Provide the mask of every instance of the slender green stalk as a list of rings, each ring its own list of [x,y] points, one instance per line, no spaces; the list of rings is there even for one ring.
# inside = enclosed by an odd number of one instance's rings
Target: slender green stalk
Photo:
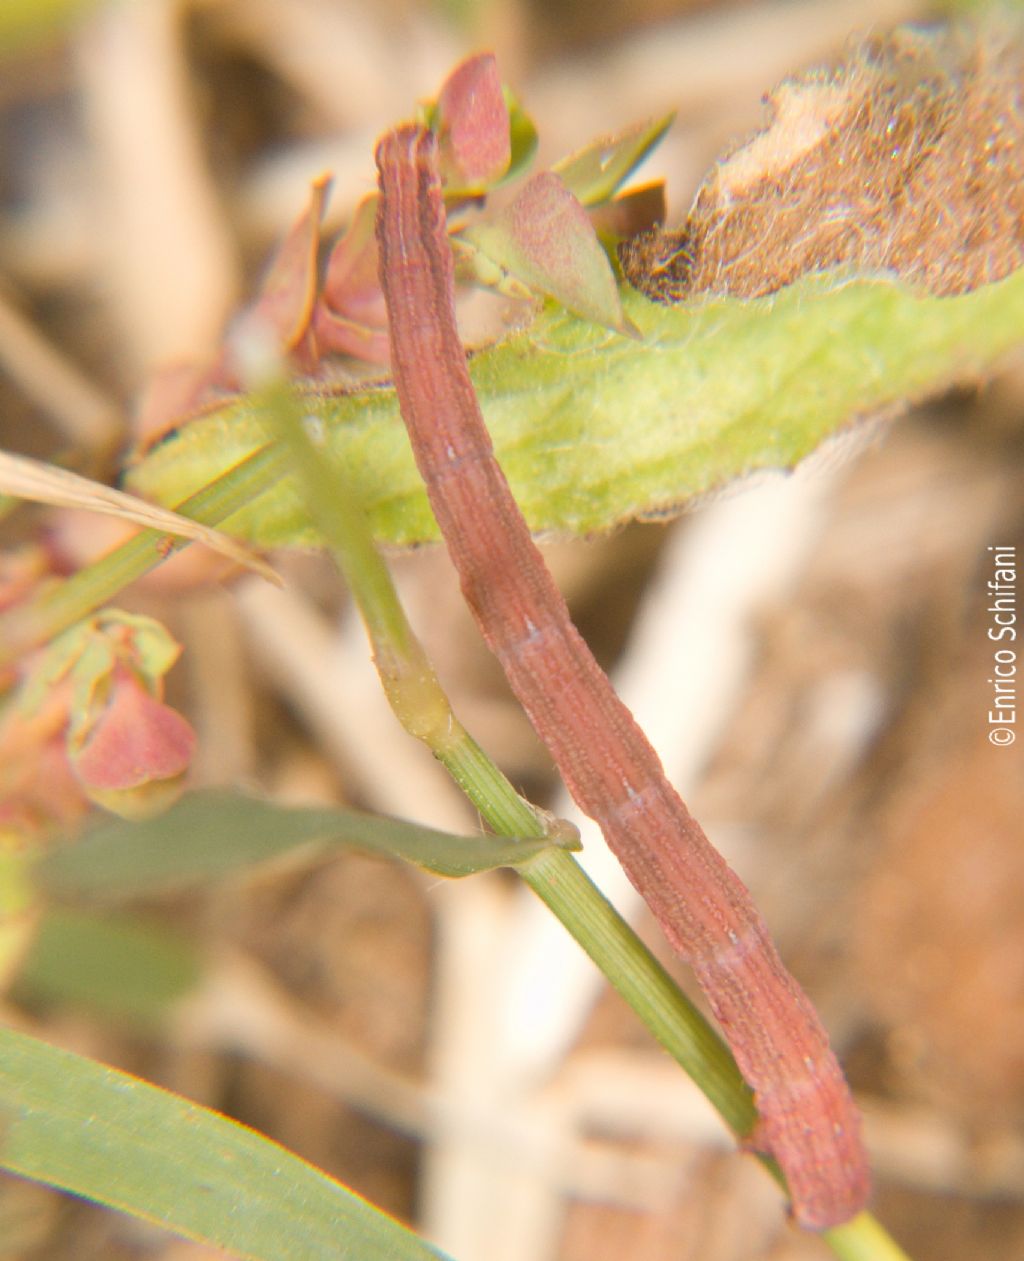
[[[835,1255],[843,1261],[909,1261],[908,1255],[904,1252],[871,1214],[863,1212],[849,1222],[825,1232],[823,1236]]]
[[[702,1089],[734,1134],[741,1138],[751,1134],[757,1116],[752,1095],[724,1042],[688,999],[568,852],[551,847],[516,868],[524,880],[561,921],[656,1038]]]
[[[293,460],[309,513],[326,540],[358,605],[372,645],[375,661],[390,704],[403,727],[426,744],[497,833],[514,836],[535,836],[549,831],[548,820],[524,800],[457,719],[431,665],[405,615],[387,569],[372,540],[357,494],[342,470],[309,438],[298,396],[283,382],[272,382],[261,391],[266,417],[273,436]]]
[[[151,570],[188,542],[154,530],[144,530],[100,559],[70,577],[41,592],[37,597],[0,615],[0,667],[14,662],[27,650],[45,642],[112,599],[122,589]],[[209,526],[220,525],[279,481],[287,459],[281,451],[269,446],[260,449],[176,507],[179,513]]]
[[[308,434],[300,401],[285,384],[270,385],[263,397],[274,435],[291,454],[310,515],[326,539],[362,613],[381,673],[383,685],[400,721],[443,762],[490,827],[499,834],[523,836],[550,829],[552,822],[523,800],[456,719],[425,654],[405,616],[389,574],[374,545],[353,488],[327,452],[318,448]],[[534,893],[547,905],[658,1040],[703,1091],[740,1141],[751,1134],[757,1118],[752,1094],[723,1041],[564,848],[552,847],[526,860],[517,869]],[[821,1236],[843,1261],[909,1261],[872,1216],[863,1212],[849,1222]],[[773,1160],[760,1158],[780,1184],[785,1182]]]

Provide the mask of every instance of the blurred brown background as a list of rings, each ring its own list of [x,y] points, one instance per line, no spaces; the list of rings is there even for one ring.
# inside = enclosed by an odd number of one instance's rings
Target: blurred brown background
[[[989,545],[1024,545],[1024,373],[1012,362],[995,381],[850,435],[794,478],[773,478],[704,506],[673,526],[631,526],[610,539],[552,544],[548,554],[583,630],[657,740],[671,775],[753,890],[793,968],[819,1005],[864,1108],[878,1177],[876,1212],[917,1261],[1024,1256],[1024,759],[985,742],[992,649],[985,637]],[[56,34],[6,49],[0,64],[0,417],[4,448],[52,457],[71,449],[104,459],[122,442],[134,398],[156,365],[207,355],[321,170],[336,172],[327,228],[336,230],[372,184],[372,139],[435,90],[460,55],[488,47],[540,130],[542,163],[616,127],[675,107],[679,121],[644,173],[665,175],[675,219],[722,144],[756,124],[761,94],[787,72],[837,56],[850,33],[935,15],[917,0],[636,0],[624,3],[375,0],[137,0],[88,4]],[[264,1131],[419,1228],[462,1261],[797,1261],[831,1254],[785,1224],[776,1191],[751,1160],[739,1157],[692,1088],[506,876],[443,885],[397,866],[352,857],[271,872],[152,910],[200,940],[207,969],[201,992],[157,1032],[118,1028],[81,1010],[8,1004],[3,1019],[164,1084]],[[292,801],[332,800],[466,830],[477,822],[428,757],[398,732],[377,691],[361,632],[328,565],[315,557],[290,557],[283,594],[250,580],[168,596],[141,591],[133,604],[163,618],[187,647],[174,694],[201,734],[196,783],[248,783]],[[471,628],[439,550],[395,558],[402,593],[466,724],[535,800],[564,811],[546,759]],[[0,1178],[0,1258],[197,1261],[213,1252],[10,1178]]]

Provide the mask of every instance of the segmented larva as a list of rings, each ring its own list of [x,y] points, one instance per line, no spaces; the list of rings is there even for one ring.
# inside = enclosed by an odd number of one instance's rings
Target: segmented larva
[[[525,524],[493,452],[455,324],[453,272],[433,134],[419,126],[405,126],[387,134],[376,149],[381,191],[377,222],[381,281],[388,309],[394,379],[400,406],[432,506],[476,621],[579,806],[599,823],[609,845],[651,908],[673,946],[694,970],[744,1076],[754,1091],[760,1119],[751,1145],[773,1155],[787,1176],[795,1217],[807,1228],[824,1229],[853,1217],[865,1204],[870,1183],[858,1116],[843,1076],[811,1003],[786,970],[745,887],[717,853],[666,777],[659,759],[580,636]]]

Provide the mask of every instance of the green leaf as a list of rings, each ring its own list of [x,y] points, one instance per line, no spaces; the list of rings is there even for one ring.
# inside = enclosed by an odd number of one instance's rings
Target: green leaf
[[[623,338],[557,310],[546,310],[527,328],[473,356],[470,368],[499,457],[532,530],[583,534],[608,529],[629,518],[672,514],[690,499],[757,469],[791,467],[825,439],[856,419],[991,373],[1005,353],[1024,340],[1024,271],[955,298],[931,298],[884,279],[838,284],[834,278],[808,278],[769,299],[719,301],[693,308],[657,306],[635,293],[623,294],[625,314],[643,331],[644,341]],[[319,386],[304,396],[309,412],[323,420],[327,440],[357,483],[377,539],[405,546],[436,537],[436,529],[412,458],[392,389],[384,386],[334,394]],[[134,490],[174,505],[265,443],[264,421],[244,399],[184,427],[144,459],[129,475]],[[317,541],[294,492],[281,483],[232,519],[227,528],[262,544],[314,545]]]
[[[508,272],[530,290],[553,298],[571,312],[609,328],[625,332],[620,296],[612,267],[583,205],[554,172],[543,172],[528,180],[514,201],[493,219],[468,227],[462,235],[462,242],[479,251],[500,272]]]
[[[19,998],[85,1006],[93,1010],[147,1025],[156,1021],[198,981],[200,969],[194,950],[185,940],[152,923],[119,917],[106,917],[62,908],[46,913],[18,973],[16,987]]]
[[[505,184],[523,174],[532,160],[538,144],[538,134],[532,119],[522,107],[516,97],[508,88],[504,88],[505,99],[509,110],[511,157],[509,167],[499,184]]]
[[[105,820],[73,843],[47,852],[35,867],[35,880],[43,892],[61,900],[113,902],[202,884],[309,844],[340,845],[404,859],[442,876],[457,877],[525,861],[552,844],[551,838],[461,837],[405,822],[344,809],[288,807],[226,791],[204,791],[187,795],[163,814],[145,821]]]
[[[11,1172],[61,1188],[245,1258],[278,1261],[435,1261],[444,1256],[336,1181],[250,1129],[135,1078],[11,1030],[0,1030],[0,1165]]]
[[[578,152],[556,163],[552,169],[585,206],[598,205],[610,199],[635,169],[658,144],[673,121],[674,113],[657,119],[633,125],[611,136],[598,139]]]

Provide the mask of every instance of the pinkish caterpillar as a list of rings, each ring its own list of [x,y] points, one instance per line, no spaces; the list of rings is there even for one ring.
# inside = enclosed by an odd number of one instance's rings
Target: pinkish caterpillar
[[[600,824],[608,843],[651,908],[672,945],[694,970],[744,1076],[754,1090],[760,1119],[751,1143],[774,1156],[787,1177],[795,1216],[807,1228],[822,1229],[844,1222],[864,1206],[870,1182],[856,1107],[814,1008],[784,967],[748,892],[710,843],[666,777],[658,757],[578,634],[494,457],[455,324],[453,271],[433,133],[408,125],[385,135],[376,152],[381,194],[377,220],[381,281],[387,305],[394,377],[399,403],[429,498],[476,621],[578,804]]]

